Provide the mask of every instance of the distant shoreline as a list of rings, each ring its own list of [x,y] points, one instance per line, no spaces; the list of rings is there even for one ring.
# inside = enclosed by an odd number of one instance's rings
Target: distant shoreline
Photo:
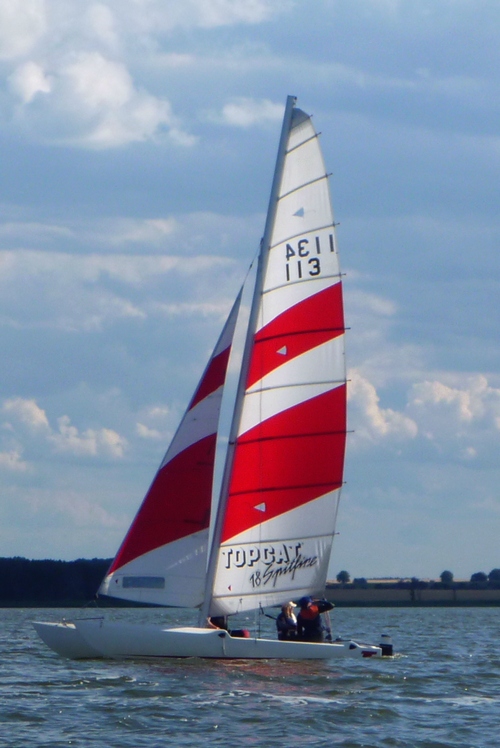
[[[353,585],[343,585],[336,583],[328,583],[324,596],[338,607],[456,607],[479,606],[500,606],[500,588],[491,587],[475,588],[472,583],[463,582],[452,584],[447,587],[437,584],[433,586],[421,587],[407,583],[371,583],[365,587]]]
[[[135,604],[124,601],[101,598],[96,602],[96,593],[112,559],[78,559],[74,561],[44,560],[30,560],[19,557],[9,558],[0,558],[0,608],[87,608],[89,612],[105,608],[139,607]],[[365,607],[500,606],[500,581],[476,581],[454,580],[447,583],[438,580],[400,579],[363,579],[342,583],[328,580],[324,596],[338,607]]]
[[[500,606],[500,589],[477,590],[451,589],[437,590],[433,589],[412,591],[388,586],[384,589],[365,589],[330,587],[325,590],[324,597],[335,604],[337,608],[374,607],[406,607],[410,608],[433,607],[485,607]],[[74,599],[58,600],[49,599],[43,600],[0,600],[0,609],[16,608],[37,609],[50,608],[85,609],[89,614],[111,608],[119,608],[156,607],[136,604],[125,601],[100,598],[96,602],[94,598],[81,600]]]

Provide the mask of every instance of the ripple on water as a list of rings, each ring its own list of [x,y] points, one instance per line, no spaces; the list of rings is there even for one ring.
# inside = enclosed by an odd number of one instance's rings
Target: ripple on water
[[[498,609],[362,609],[337,612],[333,622],[341,621],[345,635],[390,631],[402,656],[380,661],[296,662],[249,662],[185,660],[104,662],[68,662],[47,651],[30,627],[33,611],[2,611],[0,650],[3,666],[0,675],[0,719],[3,723],[2,748],[56,748],[60,746],[130,748],[168,746],[196,746],[209,741],[211,746],[275,746],[282,741],[348,748],[492,748],[497,746],[497,717],[500,698],[500,664],[497,645]],[[168,613],[118,611],[113,616],[166,621]],[[176,612],[175,623],[183,622]],[[49,620],[58,616],[51,610]]]

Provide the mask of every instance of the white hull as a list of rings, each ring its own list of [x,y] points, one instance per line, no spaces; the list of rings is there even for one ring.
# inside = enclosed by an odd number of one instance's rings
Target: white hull
[[[58,623],[42,622],[33,622],[34,627],[40,637],[45,644],[59,655],[73,659],[79,659],[98,658],[102,656],[98,650],[92,648],[83,637],[77,628],[75,623],[67,621],[63,621]]]
[[[34,627],[41,638],[54,652],[71,659],[122,658],[195,657],[225,659],[330,659],[340,657],[380,657],[382,652],[380,647],[348,641],[328,643],[315,643],[295,641],[290,642],[267,639],[232,637],[225,631],[192,627],[166,628],[159,625],[110,622],[100,619],[81,619],[73,622],[51,623],[35,622]]]

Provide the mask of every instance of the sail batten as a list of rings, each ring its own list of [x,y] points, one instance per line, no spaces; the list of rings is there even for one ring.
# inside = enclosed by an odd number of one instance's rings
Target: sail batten
[[[302,184],[297,186],[285,193],[280,196],[278,200],[282,200],[297,191],[321,181],[328,178],[329,176],[326,172],[325,174],[310,180]]]

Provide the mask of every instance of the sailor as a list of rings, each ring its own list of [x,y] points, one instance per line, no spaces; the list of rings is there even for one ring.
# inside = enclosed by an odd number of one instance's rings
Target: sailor
[[[278,634],[278,640],[287,640],[296,639],[297,631],[297,619],[294,613],[294,609],[297,605],[291,601],[282,606],[280,614],[277,616],[276,623]]]
[[[335,605],[325,600],[314,600],[310,597],[304,597],[299,600],[300,611],[297,618],[297,635],[300,640],[312,642],[324,642],[325,634],[326,629],[321,618],[322,613],[332,610]]]
[[[228,623],[227,616],[215,616],[207,619],[207,628],[226,630],[224,631],[229,631],[228,627]]]
[[[245,638],[250,638],[250,634],[249,630],[245,629],[229,629],[228,624],[228,620],[227,616],[214,616],[208,618],[206,624],[208,628],[217,629],[223,630],[228,632],[232,637]]]

